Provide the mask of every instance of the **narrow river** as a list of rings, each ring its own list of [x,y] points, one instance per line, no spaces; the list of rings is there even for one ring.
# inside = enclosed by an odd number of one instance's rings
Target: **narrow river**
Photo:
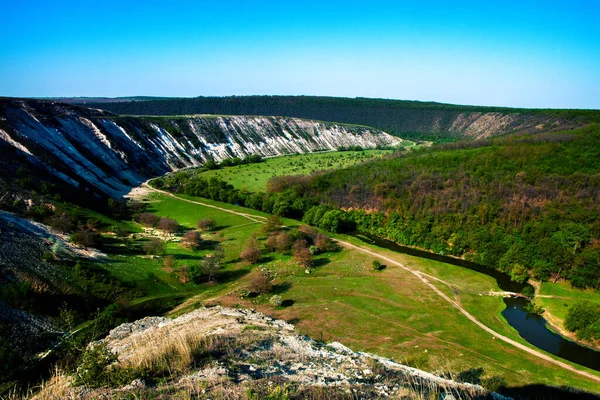
[[[507,308],[501,313],[508,323],[517,330],[521,337],[534,346],[564,359],[595,370],[600,371],[600,352],[591,349],[568,340],[548,329],[546,320],[542,317],[528,311],[529,299],[518,297],[503,298]],[[401,253],[442,262],[462,267],[482,273],[494,278],[501,290],[518,293],[523,291],[529,284],[522,284],[512,281],[509,275],[493,269],[471,262],[451,257],[443,256],[416,249],[406,247],[384,239],[369,236],[366,240],[362,237],[358,238],[377,246]]]

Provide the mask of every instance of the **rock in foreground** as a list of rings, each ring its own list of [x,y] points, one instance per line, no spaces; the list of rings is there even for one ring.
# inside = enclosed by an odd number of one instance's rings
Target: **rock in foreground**
[[[318,399],[439,398],[504,398],[494,393],[489,393],[481,386],[451,381],[377,356],[353,351],[339,343],[324,344],[296,334],[292,325],[252,310],[213,307],[200,309],[173,319],[150,317],[117,327],[103,340],[90,345],[88,361],[83,362],[75,377],[60,376],[51,381],[40,394],[38,398],[120,398],[129,396],[139,398],[211,398],[284,399],[307,398]]]

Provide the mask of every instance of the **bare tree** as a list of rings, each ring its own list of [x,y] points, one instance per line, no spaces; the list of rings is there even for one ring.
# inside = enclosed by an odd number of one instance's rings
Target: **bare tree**
[[[182,242],[183,246],[189,249],[194,250],[198,249],[201,245],[202,241],[202,238],[200,232],[196,231],[188,231],[183,237]]]

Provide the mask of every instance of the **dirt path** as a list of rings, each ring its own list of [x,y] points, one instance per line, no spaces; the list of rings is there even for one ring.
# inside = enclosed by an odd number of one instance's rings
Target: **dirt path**
[[[564,369],[580,375],[597,382],[600,382],[600,377],[585,371],[580,370],[568,364],[553,358],[537,350],[530,348],[495,331],[478,320],[458,303],[449,297],[434,285],[427,280],[427,278],[437,280],[446,284],[445,282],[439,279],[409,268],[397,261],[373,251],[363,248],[342,240],[334,239],[341,245],[372,256],[378,258],[403,269],[411,273],[420,279],[425,284],[446,301],[456,308],[466,317],[472,322],[496,338],[505,342],[536,357],[554,364]],[[178,200],[216,209],[244,217],[259,223],[263,223],[266,218],[242,213],[212,205],[200,202],[180,198],[168,192],[150,187],[146,181],[143,185],[154,191]],[[254,219],[259,218],[260,220]]]
[[[152,187],[148,184],[148,180],[141,185],[153,191],[178,200],[211,208],[230,213],[244,217],[254,222],[259,223],[263,223],[268,218],[260,216],[252,215],[245,213],[238,212],[224,208],[209,204],[191,200],[186,199],[178,197],[169,192],[161,190]]]

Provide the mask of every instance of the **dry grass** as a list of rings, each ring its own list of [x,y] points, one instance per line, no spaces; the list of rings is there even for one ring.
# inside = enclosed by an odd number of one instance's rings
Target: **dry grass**
[[[37,393],[30,398],[33,400],[53,400],[57,399],[74,400],[78,399],[80,397],[70,389],[74,380],[73,377],[69,376],[63,371],[57,368],[50,379],[42,383]]]

